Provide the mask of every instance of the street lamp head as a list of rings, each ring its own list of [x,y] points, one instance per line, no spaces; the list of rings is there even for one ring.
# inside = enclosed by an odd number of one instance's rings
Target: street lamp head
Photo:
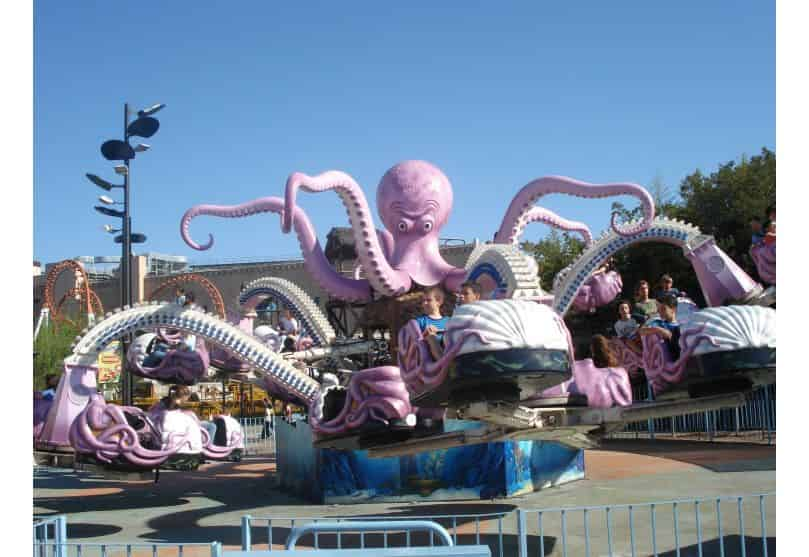
[[[117,187],[112,184],[104,180],[98,176],[93,174],[87,173],[86,176],[89,180],[97,186],[109,192],[113,187]]]
[[[141,143],[134,147],[134,151],[137,152],[144,152],[150,149],[150,145]]]
[[[114,167],[115,172],[120,175],[127,175],[128,173],[128,167],[125,165],[118,165]]]
[[[107,205],[113,205],[118,203],[108,196],[104,195],[102,195],[98,197],[99,201]]]
[[[122,218],[125,216],[125,212],[112,209],[102,206],[95,206],[94,209],[98,212],[104,215],[113,217]]]
[[[141,110],[137,113],[139,117],[149,116],[156,113],[164,108],[165,108],[166,104],[158,103],[148,108]]]
[[[117,229],[113,227],[113,226],[109,224],[104,224],[103,227],[104,231],[108,233],[113,234],[121,231],[119,230],[121,229]]]

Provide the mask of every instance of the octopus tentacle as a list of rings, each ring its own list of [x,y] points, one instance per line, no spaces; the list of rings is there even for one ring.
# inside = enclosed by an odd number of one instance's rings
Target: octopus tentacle
[[[512,228],[505,230],[501,227],[495,238],[495,243],[503,243],[518,244],[527,225],[532,222],[541,222],[558,229],[581,234],[585,247],[592,243],[592,235],[587,225],[581,222],[568,220],[547,209],[536,206],[530,208],[521,215],[514,224]]]
[[[355,244],[360,262],[373,289],[386,296],[395,296],[405,293],[411,288],[412,282],[407,272],[394,269],[386,258],[374,225],[372,215],[366,199],[359,185],[348,174],[338,171],[329,171],[316,176],[309,176],[302,173],[294,173],[288,178],[285,193],[285,209],[282,219],[282,230],[288,233],[298,217],[296,199],[298,189],[310,192],[321,192],[333,190],[337,193],[347,210],[351,226],[354,232]],[[393,248],[392,243],[385,239],[386,247]]]
[[[285,212],[283,199],[276,197],[264,197],[238,205],[229,206],[211,205],[198,205],[188,209],[181,219],[181,237],[191,248],[198,250],[207,250],[214,244],[213,236],[209,234],[208,242],[201,245],[195,242],[188,233],[191,220],[200,215],[207,215],[231,218],[244,217],[266,212],[284,215],[288,212],[294,214],[294,226],[301,248],[307,270],[311,273],[324,290],[336,297],[352,301],[366,301],[371,299],[371,291],[367,280],[355,280],[342,276],[333,269],[326,258],[319,243],[314,229],[307,215],[298,207]]]
[[[618,235],[625,236],[636,234],[645,230],[650,226],[655,214],[654,202],[650,194],[638,184],[625,183],[593,184],[559,176],[549,176],[532,181],[521,189],[512,201],[503,220],[497,235],[500,239],[508,238],[519,232],[520,220],[531,211],[535,202],[544,195],[555,193],[560,193],[588,198],[598,198],[622,195],[630,195],[636,197],[640,200],[643,213],[643,219],[636,223],[622,226],[617,225],[617,213],[613,213],[611,219],[611,227]]]

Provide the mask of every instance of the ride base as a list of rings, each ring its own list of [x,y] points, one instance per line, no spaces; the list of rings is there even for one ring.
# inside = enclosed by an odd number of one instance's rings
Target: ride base
[[[547,441],[511,441],[487,443],[419,453],[414,455],[370,459],[367,451],[324,449],[314,448],[311,428],[307,422],[295,421],[291,424],[278,418],[275,423],[277,471],[280,487],[312,502],[320,504],[341,504],[363,502],[387,502],[429,500],[480,499],[515,496],[585,478],[583,451]],[[458,430],[478,427],[479,423],[459,420],[447,420],[445,430]]]

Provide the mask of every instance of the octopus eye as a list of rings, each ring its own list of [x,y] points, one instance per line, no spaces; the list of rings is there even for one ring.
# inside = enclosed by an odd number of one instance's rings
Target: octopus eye
[[[406,232],[408,227],[406,223],[402,221],[398,223],[398,230],[402,232]]]
[[[423,228],[425,232],[427,232],[431,231],[433,227],[433,223],[428,221],[423,224]]]

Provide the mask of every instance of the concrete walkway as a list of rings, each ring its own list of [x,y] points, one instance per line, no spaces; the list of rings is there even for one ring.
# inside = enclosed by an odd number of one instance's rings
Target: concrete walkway
[[[508,500],[339,505],[317,506],[275,489],[273,458],[252,457],[238,463],[221,463],[206,465],[194,473],[162,473],[158,485],[150,481],[122,482],[71,471],[36,468],[34,474],[35,515],[67,514],[71,541],[103,542],[111,540],[185,542],[221,541],[226,547],[237,548],[240,543],[240,517],[247,514],[257,517],[387,516],[393,518],[418,515],[453,514],[509,513],[501,524],[494,519],[477,524],[472,521],[459,521],[459,541],[474,542],[476,529],[498,555],[502,539],[503,555],[516,554],[516,522],[513,510],[592,505],[636,504],[675,499],[775,492],[775,447],[758,444],[631,440],[606,442],[601,449],[585,451],[586,479]],[[591,513],[589,527],[593,543],[612,542],[614,551],[628,551],[628,513],[624,510],[616,510],[610,519],[621,539],[605,540],[604,516]],[[543,539],[547,555],[561,554],[562,535],[559,514],[546,514],[543,525]],[[584,554],[582,513],[570,513],[564,538],[570,555]],[[739,548],[737,508],[730,503],[722,505],[722,524],[727,544],[737,544],[732,552],[725,546],[725,555],[733,555]],[[715,507],[703,503],[700,508],[705,527],[700,536],[709,542],[702,555],[717,554]],[[650,517],[647,508],[637,512],[633,519],[638,535],[638,555],[647,554]],[[659,509],[657,528],[672,532],[660,538],[658,548],[662,555],[673,542],[673,518],[670,510]],[[693,503],[677,520],[684,547],[696,534]],[[745,509],[746,535],[760,536],[759,504],[753,500]],[[769,555],[774,555],[775,517],[775,497],[770,497],[765,504],[767,536],[772,538]],[[528,516],[529,548],[534,556],[539,552],[539,526],[534,515]],[[276,521],[273,531],[274,544],[283,543],[290,524]],[[761,554],[761,540],[748,539],[748,555]],[[254,543],[267,544],[267,528],[255,528]],[[592,555],[607,554],[593,546]]]

